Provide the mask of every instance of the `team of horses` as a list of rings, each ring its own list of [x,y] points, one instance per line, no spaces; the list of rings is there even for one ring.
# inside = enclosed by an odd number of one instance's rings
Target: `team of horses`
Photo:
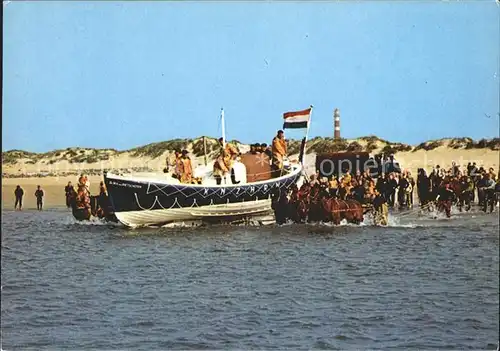
[[[372,212],[376,224],[387,224],[387,205],[384,204],[385,208],[375,208],[369,205],[364,207],[362,203],[353,199],[340,199],[335,196],[331,196],[326,185],[317,183],[315,184],[305,183],[299,188],[293,185],[289,194],[277,189],[272,193],[272,205],[277,223],[281,224],[291,221],[295,223],[316,222],[330,222],[338,226],[343,219],[348,223],[359,224],[363,221],[365,213]],[[461,212],[465,207],[466,211],[470,211],[473,195],[469,188],[469,184],[462,179],[443,179],[442,184],[431,189],[431,183],[429,178],[421,174],[417,180],[418,194],[421,204],[421,210],[433,211],[434,208],[439,212],[445,213],[447,217],[451,217],[451,208],[454,204]],[[449,183],[449,188],[453,194],[450,199],[438,199],[439,190]]]
[[[362,204],[356,200],[348,199],[344,200],[331,196],[327,188],[319,184],[304,183],[299,189],[296,185],[292,186],[290,195],[277,188],[272,194],[272,207],[274,211],[277,223],[282,224],[290,220],[295,223],[316,222],[330,222],[336,225],[340,224],[342,220],[346,220],[348,223],[359,224],[364,220],[364,209]]]

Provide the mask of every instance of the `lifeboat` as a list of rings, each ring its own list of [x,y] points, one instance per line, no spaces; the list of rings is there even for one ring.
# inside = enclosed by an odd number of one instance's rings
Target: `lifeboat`
[[[301,179],[302,171],[302,164],[288,164],[280,176],[273,178],[268,156],[262,153],[255,155],[244,155],[233,165],[234,175],[232,180],[229,175],[218,185],[210,170],[201,168],[194,174],[201,180],[201,184],[183,184],[170,176],[164,176],[163,180],[158,176],[135,174],[126,175],[107,172],[104,176],[105,185],[108,191],[111,206],[118,221],[127,226],[132,227],[155,225],[164,225],[176,222],[202,221],[213,222],[218,219],[226,221],[235,221],[247,218],[272,214],[271,201],[271,195],[273,191],[281,191],[286,192]]]

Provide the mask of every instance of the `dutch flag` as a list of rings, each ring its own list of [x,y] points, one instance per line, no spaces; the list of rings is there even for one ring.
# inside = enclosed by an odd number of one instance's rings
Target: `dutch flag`
[[[284,120],[283,129],[292,129],[307,128],[309,123],[311,112],[311,108],[309,108],[304,110],[284,113],[283,116]]]

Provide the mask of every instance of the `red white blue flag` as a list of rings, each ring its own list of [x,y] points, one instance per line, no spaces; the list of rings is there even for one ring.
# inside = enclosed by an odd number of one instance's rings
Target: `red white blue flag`
[[[304,110],[291,112],[287,112],[283,114],[284,122],[283,129],[290,128],[296,128],[294,129],[303,128],[307,128],[310,120],[311,108],[309,108]]]

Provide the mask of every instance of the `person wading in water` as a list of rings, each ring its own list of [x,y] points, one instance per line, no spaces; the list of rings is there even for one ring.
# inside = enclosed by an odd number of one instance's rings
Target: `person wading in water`
[[[44,192],[41,188],[40,185],[38,185],[34,195],[36,195],[35,196],[37,200],[37,210],[42,211],[43,207],[43,200]]]
[[[89,193],[90,195],[90,179],[89,181],[88,176],[83,173],[80,176],[78,182],[80,187],[80,185],[86,186],[85,187]]]
[[[483,191],[484,197],[482,205],[482,210],[487,213],[488,204],[490,209],[490,213],[494,211],[493,210],[495,205],[495,189],[496,185],[494,180],[493,180],[488,172],[484,176],[484,181],[482,185],[481,190]]]
[[[438,209],[445,212],[447,218],[451,218],[451,205],[453,201],[454,201],[456,196],[454,192],[451,190],[450,185],[451,184],[447,183],[438,190],[437,200],[438,202]]]
[[[374,191],[375,196],[372,203],[374,210],[374,220],[376,225],[384,225],[384,226],[388,224],[388,207],[386,199],[382,195],[376,188]]]
[[[24,195],[24,191],[19,184],[18,186],[17,184],[15,191],[14,190],[15,198],[15,210],[17,210],[19,204],[19,210],[22,210],[22,199]]]
[[[73,196],[74,193],[75,195],[75,190],[71,182],[72,181],[68,182],[67,186],[65,186],[65,190],[66,204],[67,208],[70,208],[71,206],[71,200]]]

